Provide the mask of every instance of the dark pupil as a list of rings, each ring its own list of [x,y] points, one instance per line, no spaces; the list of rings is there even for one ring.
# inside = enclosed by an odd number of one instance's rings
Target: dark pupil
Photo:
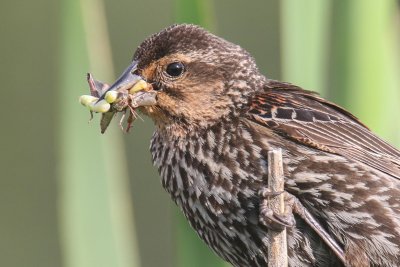
[[[175,62],[168,65],[166,71],[168,75],[175,77],[180,76],[182,73],[184,68],[183,64],[179,62]]]

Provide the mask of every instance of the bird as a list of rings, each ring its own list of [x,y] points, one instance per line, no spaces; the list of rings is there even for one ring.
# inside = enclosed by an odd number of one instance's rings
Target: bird
[[[270,79],[260,72],[253,57],[242,47],[215,35],[197,25],[187,24],[174,24],[152,35],[141,43],[134,54],[132,63],[116,83],[107,90],[131,90],[128,99],[122,107],[129,106],[133,114],[136,109],[153,120],[155,128],[150,147],[153,163],[158,170],[163,186],[201,239],[220,257],[235,267],[256,266],[267,266],[268,260],[267,250],[270,243],[268,231],[287,228],[288,266],[400,266],[400,151],[371,132],[364,124],[348,111],[316,94],[289,83]],[[268,151],[281,148],[285,181],[285,192],[268,192],[266,182],[268,171]],[[293,212],[285,216],[266,211],[262,204],[268,195],[283,193]],[[138,79],[145,81],[147,85],[132,90]],[[122,111],[120,107],[111,109],[115,112]],[[109,123],[102,123],[105,129]]]

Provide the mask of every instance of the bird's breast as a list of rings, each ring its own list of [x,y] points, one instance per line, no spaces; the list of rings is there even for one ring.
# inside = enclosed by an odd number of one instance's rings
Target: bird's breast
[[[206,243],[213,247],[218,254],[222,254],[224,244],[230,246],[230,251],[243,249],[243,245],[254,255],[259,253],[260,243],[244,241],[250,239],[261,240],[261,236],[254,236],[264,233],[250,233],[246,230],[258,226],[259,202],[258,191],[265,182],[265,178],[267,174],[266,149],[253,139],[253,135],[245,125],[239,124],[236,129],[230,129],[220,125],[210,129],[199,135],[189,136],[185,139],[174,140],[167,138],[160,132],[155,132],[151,145],[151,151],[154,165],[158,168],[163,186],[175,202],[182,210],[192,226]]]
[[[224,212],[220,210],[222,204],[239,205],[238,199],[240,194],[250,197],[255,194],[262,184],[266,182],[268,145],[259,141],[254,135],[251,128],[239,122],[233,129],[221,123],[198,134],[189,135],[184,138],[168,138],[161,132],[156,131],[153,136],[151,144],[152,159],[160,174],[164,188],[174,197],[183,196],[185,202],[206,197],[211,199],[206,204],[217,213]]]

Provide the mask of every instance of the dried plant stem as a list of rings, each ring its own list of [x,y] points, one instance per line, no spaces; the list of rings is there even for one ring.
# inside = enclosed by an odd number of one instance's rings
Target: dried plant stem
[[[270,242],[268,249],[268,267],[288,267],[287,246],[287,240],[286,229],[285,229],[281,231],[274,231],[270,230],[268,234]],[[284,191],[284,180],[282,158],[282,154],[281,149],[269,151],[268,156],[268,160],[269,164],[268,169],[268,187],[271,192],[280,192]],[[275,213],[282,214],[284,213],[284,194],[280,194],[276,196],[269,197],[268,204],[269,208],[273,210]]]

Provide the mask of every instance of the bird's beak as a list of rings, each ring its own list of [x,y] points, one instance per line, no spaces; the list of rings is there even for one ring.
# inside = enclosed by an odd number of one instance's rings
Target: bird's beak
[[[133,61],[130,66],[128,66],[118,79],[102,94],[100,96],[98,102],[105,100],[110,103],[118,102],[118,100],[126,94],[129,94],[134,103],[134,107],[146,106],[155,104],[155,91],[152,90],[152,86],[144,80],[140,75],[134,74],[137,69],[137,62]]]
[[[139,83],[145,82],[141,76],[134,74],[137,69],[137,62],[133,61],[124,71],[121,75],[106,91],[101,94],[99,99],[98,102],[99,102],[104,99],[107,100],[107,96],[111,94],[108,92],[114,92],[121,93],[130,92],[130,91],[133,87]],[[145,89],[141,87],[140,87],[140,89]],[[139,91],[141,90],[136,90]]]
[[[103,86],[105,84],[94,80],[90,74],[88,77],[89,84],[91,87],[91,96],[86,96],[90,98],[94,96],[95,101],[88,100],[87,103],[81,96],[81,103],[86,106],[88,106],[91,111],[102,113],[100,124],[102,133],[104,133],[114,116],[118,112],[125,111],[128,107],[134,109],[143,106],[156,105],[156,91],[153,90],[151,84],[147,83],[143,78],[135,73],[137,69],[137,62],[133,61],[131,65],[127,67],[120,77],[110,86]]]

